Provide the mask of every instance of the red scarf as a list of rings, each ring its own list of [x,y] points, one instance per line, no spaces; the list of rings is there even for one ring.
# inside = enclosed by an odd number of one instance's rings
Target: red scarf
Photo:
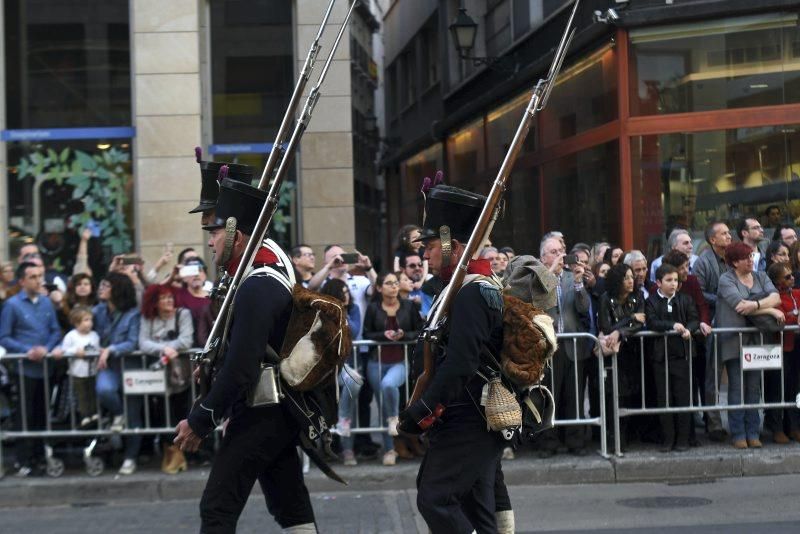
[[[256,264],[274,264],[278,262],[278,258],[272,251],[262,246],[257,252],[256,256],[253,263]],[[232,275],[236,272],[243,256],[240,256],[229,261],[226,267],[227,272]]]
[[[478,274],[484,276],[491,276],[493,273],[491,269],[491,262],[487,259],[474,259],[469,261],[467,268],[467,274]],[[453,264],[442,269],[440,274],[442,279],[445,283],[449,283],[456,267]]]

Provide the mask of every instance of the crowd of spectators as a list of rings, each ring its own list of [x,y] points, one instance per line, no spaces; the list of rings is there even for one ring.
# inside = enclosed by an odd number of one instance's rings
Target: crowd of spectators
[[[18,363],[5,363],[5,375],[16,379],[14,396],[23,404],[14,410],[16,429],[45,430],[49,412],[51,424],[57,424],[73,416],[81,429],[106,428],[115,431],[140,428],[145,424],[145,413],[152,415],[148,424],[163,427],[174,426],[190,405],[190,365],[186,350],[204,344],[213,320],[208,293],[209,287],[205,263],[193,249],[182,250],[175,264],[170,246],[151,270],[145,272],[144,261],[134,253],[114,257],[104,274],[93,271],[86,260],[86,247],[83,239],[70,277],[46,263],[35,242],[24,243],[20,248],[16,263],[3,263],[0,287],[0,346],[5,352],[26,355]],[[122,375],[124,370],[167,367],[168,410],[156,395],[148,397],[150,404],[145,411],[145,397],[138,395],[123,396]],[[37,474],[43,467],[45,439],[20,439],[15,445],[16,467],[18,476]],[[131,433],[110,441],[124,449],[119,474],[128,475],[135,472],[145,435]],[[186,459],[180,451],[171,446],[171,436],[163,436],[155,442],[163,448],[162,470],[171,473],[186,469]],[[162,420],[168,411],[171,420]],[[173,267],[166,272],[162,268],[169,265]],[[136,352],[143,356],[127,357]]]
[[[611,373],[600,374],[600,365],[609,368],[616,353],[618,407],[715,406],[727,381],[727,404],[757,404],[762,398],[761,374],[741,369],[740,344],[778,343],[783,324],[797,324],[800,295],[800,247],[794,227],[778,225],[770,242],[757,218],[746,218],[736,225],[736,236],[722,220],[708,224],[702,242],[694,242],[689,231],[679,227],[668,233],[664,253],[649,260],[641,250],[626,250],[609,242],[583,243],[555,230],[543,235],[539,250],[528,253],[557,279],[555,306],[548,311],[559,334],[590,333],[601,341],[596,345],[583,338],[561,343],[544,378],[555,396],[558,419],[572,420],[599,416],[603,403],[609,417],[613,412]],[[69,384],[69,397],[81,428],[140,429],[148,412],[151,426],[170,427],[189,410],[191,373],[186,351],[204,344],[214,320],[206,266],[195,249],[182,250],[174,259],[171,247],[149,270],[135,253],[115,257],[103,274],[91,269],[81,246],[70,277],[45,264],[34,242],[22,245],[15,262],[0,263],[0,346],[8,352],[25,354],[18,371],[26,409],[15,410],[19,429],[24,412],[27,430],[45,429],[51,387]],[[310,246],[298,245],[289,252],[300,284],[343,301],[353,339],[379,342],[379,346],[355,348],[339,377],[341,395],[336,432],[344,465],[356,465],[359,459],[380,458],[385,466],[423,454],[424,443],[397,435],[397,417],[418,370],[420,358],[414,359],[415,342],[442,283],[428,272],[415,225],[400,231],[390,268],[378,273],[368,255],[333,244],[325,247],[321,263]],[[766,411],[763,427],[759,410],[729,410],[725,429],[718,410],[701,413],[707,438],[742,449],[762,447],[761,435],[768,435],[777,443],[800,442],[800,411],[794,408]],[[683,451],[698,444],[699,416],[687,413],[622,417],[619,438],[624,448],[634,441],[657,442],[663,451]],[[784,372],[765,372],[763,398],[770,402],[792,402],[800,383],[800,343],[788,332],[783,337]],[[571,424],[542,432],[534,447],[543,459],[563,452],[583,456],[598,438],[598,428]],[[123,396],[122,369],[156,369],[167,367],[167,397]],[[44,440],[26,438],[15,445],[19,476],[35,473],[43,461]],[[155,440],[128,432],[117,441],[122,449],[120,475],[135,473],[143,445]],[[477,253],[500,279],[515,266],[513,248],[486,246]],[[164,472],[175,473],[187,468],[187,460],[166,435],[158,437]],[[355,428],[375,425],[388,428],[377,444],[368,434],[351,432]],[[759,334],[713,334],[713,328],[758,327]],[[643,330],[670,333],[666,339],[636,337]],[[136,350],[144,356],[125,358]]]

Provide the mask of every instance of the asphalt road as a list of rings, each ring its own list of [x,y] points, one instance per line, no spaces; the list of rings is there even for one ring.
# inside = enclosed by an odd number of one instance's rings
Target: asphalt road
[[[728,478],[710,482],[687,484],[665,484],[647,483],[546,486],[515,486],[510,488],[516,512],[518,533],[535,532],[566,532],[645,533],[743,533],[747,532],[794,533],[799,531],[800,509],[797,504],[800,493],[800,474],[746,478]],[[77,507],[70,506],[7,508],[0,510],[0,532],[32,534],[47,533],[147,533],[198,532],[197,501],[173,501],[149,503],[91,503]],[[313,503],[322,533],[425,533],[427,529],[415,511],[415,491],[391,491],[318,493],[313,495]],[[251,498],[239,523],[239,532],[281,532],[267,514],[260,498]]]

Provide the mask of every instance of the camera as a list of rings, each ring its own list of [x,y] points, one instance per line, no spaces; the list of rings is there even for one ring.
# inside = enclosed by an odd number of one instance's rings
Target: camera
[[[179,276],[182,278],[188,277],[195,276],[199,275],[200,271],[200,266],[196,264],[186,265],[180,268],[179,272]]]

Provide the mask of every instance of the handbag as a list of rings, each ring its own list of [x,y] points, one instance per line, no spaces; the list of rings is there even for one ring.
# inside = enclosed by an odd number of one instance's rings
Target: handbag
[[[166,379],[167,393],[171,395],[184,392],[189,389],[192,371],[191,368],[191,363],[186,356],[179,355],[179,356],[169,361],[166,367]],[[167,338],[171,340],[177,339],[179,331],[178,317],[185,308],[179,308],[176,312],[174,320],[174,329],[168,332]]]

